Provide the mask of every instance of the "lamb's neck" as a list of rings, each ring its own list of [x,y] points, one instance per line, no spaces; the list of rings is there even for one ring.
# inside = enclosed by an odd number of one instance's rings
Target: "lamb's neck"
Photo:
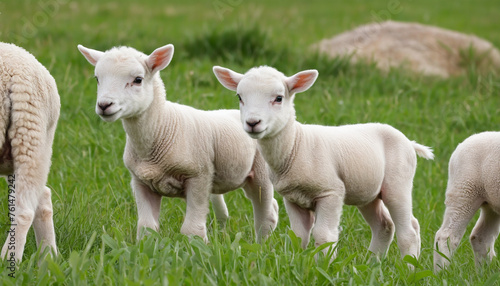
[[[122,119],[124,129],[127,134],[127,142],[140,157],[145,157],[153,155],[157,152],[156,148],[160,140],[163,145],[170,142],[175,133],[177,118],[174,106],[171,102],[166,101],[165,96],[164,89],[155,87],[155,95],[152,103],[144,112],[137,116],[129,118]],[[163,146],[164,150],[169,146]]]
[[[296,155],[296,147],[300,140],[301,133],[300,130],[300,123],[296,122],[294,116],[279,133],[272,137],[259,140],[259,147],[265,159],[273,172],[277,174],[282,174],[287,172],[291,165]]]

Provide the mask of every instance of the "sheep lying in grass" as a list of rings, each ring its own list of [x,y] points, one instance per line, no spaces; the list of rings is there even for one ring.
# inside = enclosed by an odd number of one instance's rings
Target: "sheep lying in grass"
[[[48,175],[51,163],[52,145],[60,109],[60,101],[55,80],[44,66],[37,61],[34,56],[23,49],[12,44],[0,43],[0,88],[1,92],[0,115],[0,145],[0,174],[8,177],[9,192],[4,194],[8,201],[10,226],[8,230],[7,239],[2,249],[1,256],[11,261],[21,260],[23,253],[29,228],[33,223],[37,245],[42,248],[51,247],[53,251],[57,253],[53,220],[53,215],[50,189],[46,185]]]
[[[458,245],[465,232],[467,225],[479,208],[481,208],[480,216],[470,236],[470,241],[474,251],[475,259],[477,265],[484,261],[491,260],[495,256],[494,243],[500,232],[500,194],[499,190],[500,174],[500,132],[484,132],[468,138],[458,146],[451,156],[449,164],[449,176],[446,194],[446,208],[442,225],[436,234],[435,245],[440,253],[434,252],[434,267],[437,272],[448,265],[451,256]]]
[[[157,49],[149,56],[128,47],[114,48],[105,52],[89,49],[79,45],[78,48],[88,61],[95,66],[95,75],[98,82],[96,113],[104,120],[110,122],[121,119],[127,135],[124,157],[124,161],[132,176],[131,184],[135,195],[138,212],[138,238],[140,238],[142,229],[148,227],[157,230],[159,226],[160,205],[162,196],[173,197],[182,197],[186,199],[186,215],[180,232],[189,235],[197,235],[207,241],[206,221],[209,210],[209,197],[212,193],[212,202],[217,218],[225,222],[227,211],[222,194],[242,187],[254,206],[255,229],[258,243],[276,227],[278,216],[278,205],[273,196],[272,184],[267,173],[265,162],[257,148],[257,142],[246,135],[240,127],[238,110],[201,111],[191,107],[170,102],[165,99],[165,88],[159,74],[171,61],[174,50],[173,45],[167,45]]]
[[[307,247],[311,230],[317,246],[329,242],[337,242],[340,216],[343,204],[356,205],[372,229],[372,241],[369,249],[376,254],[385,255],[392,240],[395,226],[401,254],[418,256],[420,249],[419,224],[412,214],[412,182],[416,167],[416,154],[431,160],[434,156],[429,148],[409,140],[399,131],[390,126],[381,124],[363,124],[334,127],[301,124],[295,121],[295,112],[293,104],[294,94],[307,90],[315,81],[318,74],[316,70],[304,71],[288,78],[273,68],[264,66],[252,69],[243,75],[221,67],[214,67],[214,73],[223,86],[236,92],[240,100],[241,120],[245,131],[253,138],[258,139],[259,148],[270,167],[275,190],[283,196],[292,229],[302,240],[302,246]]]

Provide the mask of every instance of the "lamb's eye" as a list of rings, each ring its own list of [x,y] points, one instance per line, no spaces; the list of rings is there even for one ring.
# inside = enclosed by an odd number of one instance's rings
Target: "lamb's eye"
[[[283,99],[283,97],[282,96],[278,96],[275,98],[275,102],[277,103],[281,103]]]
[[[98,84],[99,84],[99,81],[97,76],[95,76],[95,78]]]
[[[241,96],[238,94],[235,95],[238,97],[238,98],[241,103],[242,101]]]
[[[141,84],[143,79],[142,77],[136,77],[133,82],[135,84]]]

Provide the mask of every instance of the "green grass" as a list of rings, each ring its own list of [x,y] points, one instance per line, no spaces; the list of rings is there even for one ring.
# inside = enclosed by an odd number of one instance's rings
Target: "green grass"
[[[32,52],[51,72],[57,81],[61,98],[61,116],[55,138],[53,161],[48,183],[53,191],[54,218],[60,256],[39,261],[33,232],[30,231],[23,261],[16,271],[17,279],[9,278],[4,262],[0,263],[0,285],[58,284],[67,285],[151,285],[155,284],[188,285],[321,285],[325,284],[366,285],[498,285],[500,261],[495,258],[492,264],[476,270],[468,238],[472,222],[448,269],[436,275],[432,274],[432,242],[442,219],[449,157],[459,143],[472,134],[487,130],[500,130],[500,76],[495,74],[477,74],[473,65],[476,60],[464,50],[465,63],[472,65],[467,75],[446,80],[419,76],[395,69],[385,74],[366,64],[348,65],[345,59],[330,60],[308,52],[308,45],[374,19],[375,15],[390,15],[391,19],[422,22],[478,35],[500,46],[500,6],[496,0],[462,1],[401,0],[394,11],[389,0],[363,1],[197,1],[105,1],[24,0],[0,2],[0,36],[2,41],[15,43]],[[276,194],[280,207],[280,219],[277,229],[263,245],[254,244],[252,206],[240,190],[227,194],[226,199],[231,217],[225,229],[220,228],[211,213],[208,223],[210,244],[206,245],[199,239],[190,240],[179,234],[186,205],[181,199],[163,199],[159,231],[139,242],[135,240],[137,214],[129,183],[130,177],[122,161],[125,135],[120,123],[103,123],[94,112],[96,88],[92,68],[76,49],[77,44],[104,50],[116,45],[129,45],[148,53],[167,43],[173,43],[177,49],[173,61],[161,74],[167,88],[168,99],[203,109],[238,108],[237,99],[217,82],[211,71],[212,65],[221,65],[242,72],[255,65],[272,65],[289,75],[303,69],[316,68],[321,73],[315,85],[307,92],[296,96],[297,119],[302,122],[330,125],[370,122],[383,122],[395,126],[411,139],[434,148],[436,156],[434,161],[419,160],[414,183],[414,214],[421,224],[422,254],[418,261],[400,259],[396,241],[391,246],[387,257],[379,262],[367,252],[371,232],[356,208],[344,206],[337,259],[329,266],[325,258],[313,259],[317,250],[312,247],[302,250],[298,239],[289,230],[289,222],[280,196]],[[0,188],[0,223],[7,221],[7,186],[2,182]],[[407,261],[415,266],[415,271],[406,267]],[[3,224],[0,230],[4,234],[7,228]],[[499,252],[500,240],[494,247]]]

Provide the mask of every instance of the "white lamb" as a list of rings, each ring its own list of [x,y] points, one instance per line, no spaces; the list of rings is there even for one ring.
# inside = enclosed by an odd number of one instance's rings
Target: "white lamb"
[[[207,241],[206,222],[209,211],[209,197],[214,194],[211,198],[217,219],[223,222],[227,219],[227,210],[222,194],[242,187],[253,205],[256,236],[258,243],[276,227],[278,218],[278,205],[273,196],[273,187],[266,170],[265,162],[258,151],[256,140],[251,139],[241,130],[238,110],[201,111],[191,107],[170,102],[165,99],[165,88],[159,74],[171,61],[174,50],[173,45],[167,45],[157,49],[149,56],[129,47],[120,47],[104,52],[86,48],[79,44],[78,48],[88,61],[95,66],[95,76],[98,81],[96,112],[103,120],[110,122],[121,119],[127,136],[124,154],[124,161],[132,176],[131,184],[135,195],[138,212],[137,235],[140,239],[144,226],[158,231],[161,196],[174,197],[182,197],[186,199],[186,215],[180,232],[187,235],[197,235]]]
[[[0,175],[8,176],[9,190],[2,199],[8,199],[10,225],[6,241],[2,249],[1,257],[13,262],[22,260],[23,253],[29,228],[33,223],[37,245],[43,249],[50,246],[55,255],[57,252],[53,219],[53,214],[51,198],[51,191],[46,185],[48,175],[51,163],[52,145],[60,110],[60,101],[55,80],[44,66],[36,60],[34,56],[23,49],[12,44],[0,43],[0,93],[0,135],[0,168]]]
[[[435,271],[439,271],[448,265],[450,258],[464,235],[467,225],[477,211],[481,208],[480,216],[470,236],[470,240],[474,253],[477,266],[485,261],[490,261],[495,256],[494,245],[500,231],[500,148],[500,132],[486,132],[472,135],[459,145],[451,156],[449,164],[449,175],[445,201],[446,207],[442,226],[435,235],[435,246],[440,253],[434,252],[434,263]]]
[[[372,239],[369,250],[379,255],[385,255],[392,240],[395,226],[401,255],[419,256],[420,247],[419,224],[412,214],[412,182],[416,167],[416,154],[431,160],[434,156],[429,148],[409,140],[399,131],[390,126],[381,124],[363,124],[334,127],[301,124],[295,120],[295,110],[293,104],[294,94],[307,90],[315,81],[319,72],[315,70],[302,71],[288,78],[273,68],[264,66],[252,69],[243,75],[222,67],[214,67],[214,73],[223,86],[236,92],[240,100],[241,120],[245,131],[253,138],[258,139],[259,147],[271,170],[273,183],[277,192],[283,195],[292,230],[301,238],[303,248],[308,245],[311,230],[317,246],[329,242],[338,242],[339,223],[343,204],[356,205],[372,229]]]

